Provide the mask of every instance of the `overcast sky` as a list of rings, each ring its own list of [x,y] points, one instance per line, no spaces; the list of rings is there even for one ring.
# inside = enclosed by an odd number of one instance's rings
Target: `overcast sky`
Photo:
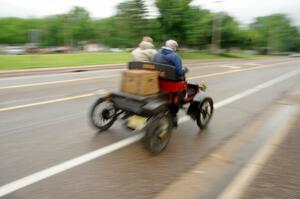
[[[41,17],[54,14],[59,14],[68,12],[73,6],[81,6],[85,8],[90,12],[92,17],[102,18],[114,15],[116,11],[114,6],[125,0],[0,0],[0,17],[6,17],[10,16],[21,17]],[[300,0],[229,0],[225,0],[217,3],[216,0],[194,0],[193,5],[198,5],[204,8],[215,11],[224,11],[235,17],[241,24],[249,24],[255,17],[267,15],[274,13],[284,13],[289,15],[295,25],[300,26]],[[149,4],[154,0],[148,0]],[[152,12],[155,16],[155,11]]]

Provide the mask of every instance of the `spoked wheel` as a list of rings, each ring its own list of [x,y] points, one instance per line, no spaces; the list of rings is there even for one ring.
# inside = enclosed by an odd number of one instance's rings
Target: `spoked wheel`
[[[116,119],[116,110],[112,102],[111,101],[100,98],[100,99],[96,101],[96,102],[93,106],[90,114],[91,120],[91,122],[93,125],[94,126],[100,130],[100,132],[104,131],[108,129],[112,126]]]
[[[168,115],[157,115],[159,116],[152,117],[149,121],[146,128],[146,135],[144,139],[144,143],[147,149],[154,155],[159,153],[166,148],[166,147],[170,140],[172,131],[172,124],[171,117]]]
[[[197,116],[197,125],[202,129],[206,128],[212,116],[213,112],[213,103],[212,99],[208,98],[201,103],[199,108],[199,112]]]

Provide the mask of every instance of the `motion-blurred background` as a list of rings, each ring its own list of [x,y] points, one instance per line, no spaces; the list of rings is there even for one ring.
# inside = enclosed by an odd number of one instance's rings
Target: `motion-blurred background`
[[[44,53],[84,51],[88,52],[107,51],[115,52],[128,51],[137,46],[142,36],[147,35],[152,36],[157,48],[168,38],[177,39],[182,50],[196,50],[220,52],[237,51],[247,53],[274,54],[300,51],[300,34],[299,30],[300,18],[297,11],[298,0],[269,0],[255,1],[245,0],[241,1],[229,0],[216,1],[188,0],[132,0],[98,1],[92,0],[84,1],[80,0],[72,1],[63,0],[58,2],[48,1],[25,0],[21,2],[14,0],[0,0],[0,38],[1,52],[5,54]]]

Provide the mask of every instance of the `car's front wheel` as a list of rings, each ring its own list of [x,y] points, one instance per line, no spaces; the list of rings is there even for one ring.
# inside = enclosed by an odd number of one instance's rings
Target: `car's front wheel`
[[[200,103],[198,112],[196,120],[197,122],[198,127],[202,129],[205,129],[210,121],[213,113],[213,102],[211,98],[206,98]]]

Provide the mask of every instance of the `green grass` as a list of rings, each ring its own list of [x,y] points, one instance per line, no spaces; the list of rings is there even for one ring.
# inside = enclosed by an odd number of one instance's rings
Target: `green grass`
[[[36,55],[0,55],[0,70],[20,69],[33,68],[54,67],[71,66],[92,65],[103,64],[126,63],[132,59],[130,53],[124,53],[93,53],[71,54],[58,54]],[[193,52],[188,53],[184,52],[185,53],[180,53],[183,59],[209,59],[232,58],[253,58],[262,57],[257,55],[237,54],[219,54],[221,55],[205,53]]]
[[[180,53],[179,53],[182,58],[183,59],[187,59],[185,60],[192,59],[219,59],[220,57],[220,55],[214,54],[205,53],[193,52],[182,52]]]
[[[246,59],[255,58],[265,58],[269,56],[265,55],[257,55],[249,54],[233,53],[226,53],[224,54],[220,54],[221,57],[226,58],[248,58]]]
[[[215,54],[207,53],[191,52],[187,52],[189,53],[183,52],[185,53],[180,53],[183,59],[210,59],[233,58],[258,58],[265,57],[267,56],[259,55],[244,54],[238,53],[231,53]]]
[[[87,53],[83,54],[58,54],[36,55],[0,55],[0,70],[13,69],[37,68],[48,67],[74,66],[89,65],[103,64],[120,63],[125,63],[129,61],[131,57],[129,53]]]

